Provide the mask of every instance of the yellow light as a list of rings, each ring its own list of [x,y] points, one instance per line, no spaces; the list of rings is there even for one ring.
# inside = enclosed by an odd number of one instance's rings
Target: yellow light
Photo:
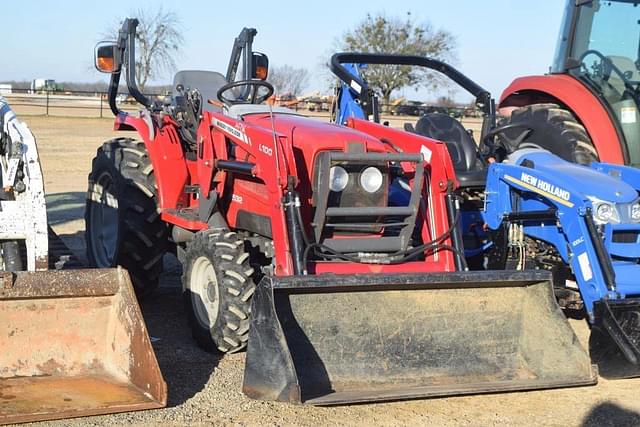
[[[256,77],[257,78],[261,80],[266,80],[268,73],[268,68],[263,66],[260,66],[256,67],[255,75]]]
[[[111,73],[111,72],[115,71],[115,62],[113,57],[98,57],[97,60],[97,67],[100,71],[105,72]]]

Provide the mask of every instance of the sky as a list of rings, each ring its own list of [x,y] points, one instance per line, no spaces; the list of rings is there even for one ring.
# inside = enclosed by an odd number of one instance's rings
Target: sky
[[[545,73],[551,64],[563,11],[565,0],[395,0],[245,1],[189,0],[176,1],[152,0],[127,1],[115,0],[94,2],[75,0],[23,0],[19,1],[3,1],[1,11],[3,42],[0,46],[0,81],[50,78],[59,81],[92,82],[109,78],[92,70],[93,48],[107,28],[136,9],[161,7],[178,13],[184,37],[184,46],[178,61],[178,69],[201,69],[225,72],[233,40],[244,26],[258,29],[254,50],[267,53],[271,66],[287,64],[308,69],[311,74],[310,89],[326,89],[326,75],[321,64],[328,62],[338,39],[364,19],[368,13],[404,17],[408,11],[417,22],[428,22],[436,28],[446,29],[457,37],[455,66],[497,97],[515,76]],[[411,99],[436,98],[431,94],[408,89],[399,94]],[[167,75],[152,83],[169,84],[172,77]],[[462,101],[470,99],[459,93],[453,96]]]

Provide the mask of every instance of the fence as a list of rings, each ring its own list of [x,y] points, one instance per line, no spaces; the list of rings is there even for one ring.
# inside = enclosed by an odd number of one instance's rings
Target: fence
[[[54,116],[89,117],[112,117],[106,92],[86,91],[39,91],[35,92],[23,89],[12,89],[10,94],[5,91],[4,95],[14,110],[19,114]],[[135,111],[139,108],[133,103],[127,102],[121,94],[118,105],[121,109]]]
[[[14,110],[19,114],[72,117],[90,117],[97,118],[112,117],[106,92],[94,91],[40,91],[34,92],[24,89],[12,89],[10,93],[4,91],[4,95]],[[384,115],[401,116],[419,116],[432,112],[443,112],[456,117],[476,117],[476,112],[472,109],[410,104],[381,105],[381,110]],[[295,110],[318,116],[328,116],[332,107],[332,98],[328,98],[303,100],[295,102],[288,101],[276,102]],[[141,107],[126,94],[121,94],[117,96],[118,108],[127,111],[136,111]],[[158,97],[158,94],[148,94],[149,97]]]

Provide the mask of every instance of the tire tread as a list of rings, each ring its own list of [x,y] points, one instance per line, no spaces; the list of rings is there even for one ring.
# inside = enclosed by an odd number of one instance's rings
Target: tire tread
[[[168,228],[157,212],[157,188],[152,164],[144,144],[129,138],[119,138],[108,140],[99,148],[92,162],[92,170],[88,177],[89,185],[85,215],[86,230],[92,228],[90,212],[92,206],[91,193],[94,183],[101,174],[107,172],[111,174],[117,193],[119,216],[119,240],[113,265],[98,265],[96,257],[92,252],[90,231],[84,235],[87,242],[87,257],[91,265],[100,268],[121,265],[129,271],[138,297],[148,296],[158,285],[160,274],[163,268],[162,259],[168,248]]]
[[[218,351],[223,353],[240,351],[245,348],[247,343],[251,308],[251,296],[255,290],[255,285],[252,277],[253,271],[249,263],[250,259],[245,254],[244,245],[237,245],[236,241],[241,241],[235,233],[231,232],[222,233],[218,230],[205,230],[197,233],[192,241],[187,244],[182,278],[184,292],[185,304],[193,337],[201,347],[208,351]],[[204,328],[198,320],[193,304],[196,294],[189,291],[190,277],[190,267],[198,258],[203,256],[207,257],[214,267],[218,281],[218,293],[220,300],[218,317],[210,329]]]

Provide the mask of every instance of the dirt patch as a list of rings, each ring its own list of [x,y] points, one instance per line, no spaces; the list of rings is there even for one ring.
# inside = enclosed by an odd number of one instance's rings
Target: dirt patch
[[[182,307],[180,288],[180,267],[172,257],[165,257],[166,270],[159,290],[141,305],[163,374],[169,386],[169,408],[159,410],[52,422],[40,425],[65,426],[116,425],[291,425],[313,426],[320,425],[436,425],[440,426],[465,425],[625,426],[640,425],[640,379],[611,381],[602,378],[597,386],[521,393],[513,393],[326,408],[305,407],[250,400],[242,394],[241,387],[245,355],[241,353],[221,358],[201,351],[190,337]],[[50,220],[56,231],[83,256],[83,209],[86,180],[95,151],[103,141],[113,136],[112,120],[32,117],[23,116],[36,135],[40,148],[48,195]],[[588,333],[585,323],[574,321],[572,325],[583,341]],[[121,132],[121,136],[136,134]]]

